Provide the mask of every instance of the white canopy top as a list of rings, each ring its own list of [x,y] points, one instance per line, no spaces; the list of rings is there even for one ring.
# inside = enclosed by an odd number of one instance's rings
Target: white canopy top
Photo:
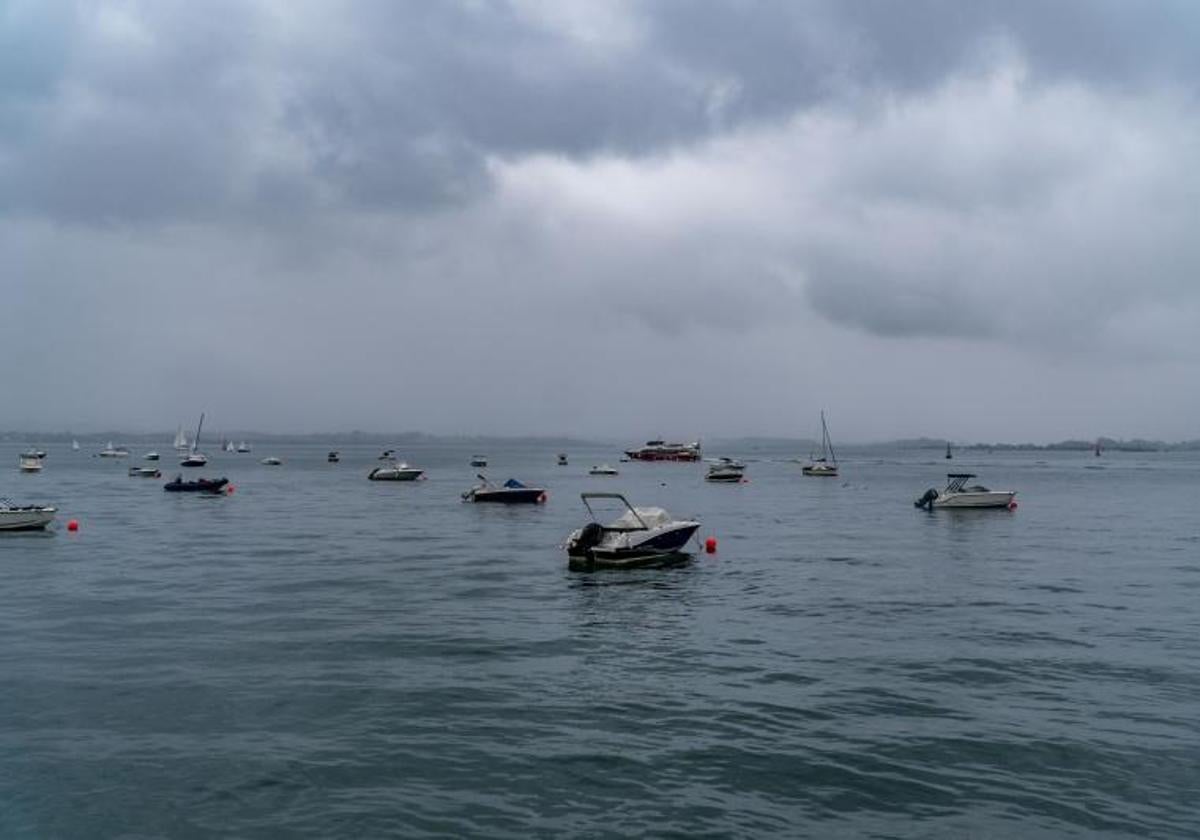
[[[640,529],[643,523],[650,528],[656,528],[674,521],[667,511],[659,507],[640,507],[635,509],[637,516],[636,518],[633,511],[628,511],[616,520],[608,527],[616,529]],[[640,516],[641,522],[637,521]]]

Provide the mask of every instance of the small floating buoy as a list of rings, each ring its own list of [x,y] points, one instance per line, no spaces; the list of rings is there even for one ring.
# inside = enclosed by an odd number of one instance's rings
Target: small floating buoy
[[[548,494],[543,491],[538,498],[538,502],[543,504],[547,502],[548,498]]]
[[[1013,511],[1017,509],[1018,505],[1017,501],[1013,498],[1007,506],[1010,511]]]
[[[235,491],[235,485],[229,483],[226,487],[226,495],[232,495]]]
[[[78,520],[74,519],[70,519],[67,524],[67,530],[70,532],[77,532],[79,528]]]
[[[717,550],[717,539],[710,535],[705,541],[705,552],[708,554],[715,554]]]

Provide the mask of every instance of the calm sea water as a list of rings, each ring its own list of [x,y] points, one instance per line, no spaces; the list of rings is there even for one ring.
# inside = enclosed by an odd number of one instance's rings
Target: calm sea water
[[[588,478],[587,466],[619,458],[617,450],[573,451],[570,467],[555,467],[553,448],[494,445],[488,474],[546,484],[551,500],[541,508],[501,509],[457,501],[474,479],[467,448],[421,446],[400,453],[430,473],[416,484],[366,482],[378,448],[343,448],[343,463],[326,465],[324,448],[290,446],[243,456],[215,454],[206,475],[228,475],[238,489],[228,498],[178,497],[125,474],[128,464],[52,447],[42,475],[19,475],[15,447],[0,447],[0,495],[59,505],[59,526],[48,534],[0,536],[0,837],[228,837],[445,836],[1194,837],[1200,825],[1200,458],[1176,454],[963,454],[950,465],[978,472],[984,484],[1020,490],[1017,512],[919,512],[910,500],[945,478],[939,453],[847,454],[841,480],[804,479],[779,451],[722,451],[751,459],[746,485],[705,485],[700,465],[622,464],[619,478]],[[720,549],[678,569],[571,573],[559,543],[586,518],[578,492],[605,488],[700,519]],[[257,464],[268,453],[286,459],[278,469]]]

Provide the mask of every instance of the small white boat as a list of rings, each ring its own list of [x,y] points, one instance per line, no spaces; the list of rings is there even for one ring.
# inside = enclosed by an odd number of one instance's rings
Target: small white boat
[[[249,453],[252,451],[250,445],[243,441],[238,444],[236,448],[236,452],[246,454],[244,453]]]
[[[563,453],[559,453],[557,457],[557,466],[568,466],[568,458],[567,454]]]
[[[24,453],[19,456],[19,460],[18,467],[21,472],[32,473],[40,472],[43,468],[42,459],[34,453]]]
[[[134,466],[129,468],[128,473],[129,477],[160,478],[162,473],[157,467],[143,466]]]
[[[46,528],[54,519],[57,509],[51,506],[33,505],[18,506],[7,500],[0,499],[0,531],[40,530]]]
[[[340,463],[340,455],[339,451],[335,450],[330,450],[327,455],[327,463]]]
[[[724,457],[711,464],[705,477],[706,481],[717,483],[741,483],[744,479],[745,466],[742,462]]]
[[[192,442],[190,451],[188,455],[180,461],[180,465],[184,467],[202,467],[208,464],[207,456],[197,450],[198,448],[203,422],[205,416],[203,411],[199,420],[196,434]]]
[[[282,465],[282,461],[280,458],[273,456],[269,456],[260,460],[260,464],[270,466],[277,466]]]
[[[822,454],[818,457],[810,457],[809,462],[802,467],[802,474],[814,477],[838,477],[838,463],[832,445],[823,411],[821,411],[822,439]]]
[[[150,461],[156,461],[160,460],[160,456],[158,452],[152,451],[147,453],[143,456],[143,460]]]
[[[589,471],[589,475],[600,476],[614,476],[619,474],[617,469],[607,464],[603,464],[598,466],[593,466]]]
[[[373,468],[367,476],[369,480],[380,481],[415,481],[423,476],[424,470],[410,466],[404,462],[393,461],[382,466]]]
[[[122,458],[130,456],[128,450],[122,447],[114,447],[113,443],[109,441],[104,449],[97,453],[99,457],[112,458]]]
[[[632,568],[687,558],[682,550],[700,527],[700,523],[693,520],[675,520],[667,511],[657,507],[635,508],[620,493],[582,493],[581,497],[593,521],[572,533],[566,541],[569,568],[577,570],[590,570],[598,568]],[[591,502],[602,499],[620,500],[627,511],[609,525],[603,525],[597,520]]]
[[[475,455],[471,457],[470,466],[475,467],[488,467],[488,460],[486,456],[482,455]]]
[[[223,448],[223,452],[232,453],[236,452],[235,444],[231,441],[226,441],[226,442]]]
[[[71,446],[72,451],[80,451],[80,446],[77,440],[73,440]]]
[[[947,487],[941,491],[931,488],[921,497],[914,502],[915,506],[929,510],[936,508],[960,509],[1014,508],[1016,491],[1000,490],[991,490],[981,485],[967,485],[968,481],[977,476],[969,473],[949,473]]]

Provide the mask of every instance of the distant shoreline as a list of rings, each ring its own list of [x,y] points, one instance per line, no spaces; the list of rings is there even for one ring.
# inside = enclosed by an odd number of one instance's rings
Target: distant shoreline
[[[569,447],[592,446],[636,446],[642,442],[634,438],[594,438],[546,435],[511,436],[507,435],[443,435],[412,431],[393,433],[354,431],[295,434],[254,431],[238,431],[204,436],[210,447],[220,440],[247,441],[252,444],[281,443],[324,445],[448,444],[479,445],[490,443]],[[1098,440],[1071,439],[1043,444],[1002,442],[961,442],[938,438],[911,438],[868,442],[843,442],[839,448],[858,451],[885,450],[944,450],[947,445],[959,451],[1046,451],[1080,452],[1093,450]],[[73,440],[102,444],[107,441],[146,443],[168,446],[175,431],[135,432],[111,430],[85,433],[21,431],[0,432],[0,443],[21,444],[69,443]],[[715,437],[701,441],[707,451],[764,448],[806,450],[816,444],[809,438],[745,437]],[[1200,439],[1172,442],[1141,439],[1118,439],[1102,437],[1098,441],[1102,451],[1123,452],[1200,451]]]

